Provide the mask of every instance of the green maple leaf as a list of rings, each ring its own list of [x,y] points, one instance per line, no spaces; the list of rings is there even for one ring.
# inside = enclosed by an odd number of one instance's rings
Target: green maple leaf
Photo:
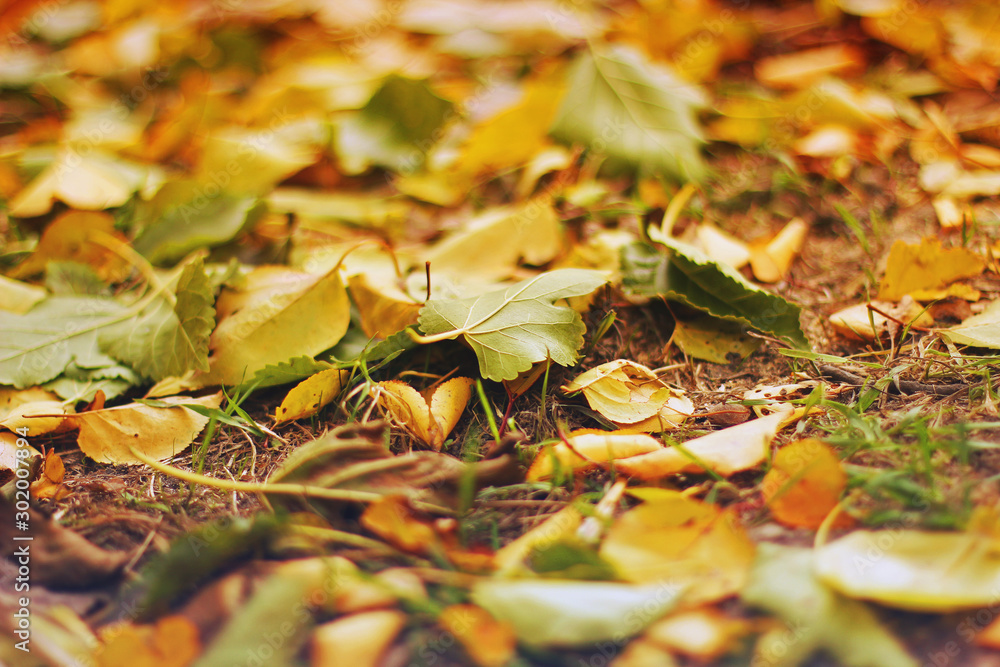
[[[413,335],[414,340],[424,343],[463,337],[477,354],[482,376],[496,381],[513,379],[535,363],[549,359],[565,367],[573,363],[582,344],[585,327],[579,314],[569,307],[555,305],[556,300],[588,294],[608,281],[601,272],[582,269],[561,269],[540,275],[507,288],[471,298],[450,300],[429,300],[419,313],[419,325],[425,336]]]

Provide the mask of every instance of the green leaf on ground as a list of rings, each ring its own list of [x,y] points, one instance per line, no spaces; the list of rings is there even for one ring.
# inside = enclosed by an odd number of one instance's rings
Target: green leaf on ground
[[[570,307],[554,305],[557,300],[591,293],[608,281],[602,272],[582,269],[561,269],[542,274],[509,287],[471,298],[450,300],[430,299],[420,311],[419,326],[425,335],[420,342],[433,342],[463,336],[476,353],[483,376],[494,381],[511,380],[534,364],[549,359],[561,365],[568,366],[575,362],[585,329],[581,316]]]
[[[624,247],[622,253],[623,285],[626,291],[643,296],[657,296],[682,303],[711,315],[785,340],[796,348],[808,349],[808,343],[800,323],[800,307],[753,284],[736,271],[713,261],[696,248],[673,239],[662,239],[667,250],[661,251],[647,243],[634,243]]]
[[[216,246],[230,241],[259,218],[265,207],[254,197],[225,194],[207,195],[208,188],[193,181],[177,181],[165,185],[151,202],[140,205],[137,215],[154,221],[144,228],[134,243],[134,248],[154,264],[165,264],[178,260],[197,249]]]
[[[89,402],[93,400],[98,390],[103,392],[107,400],[117,397],[133,386],[139,384],[142,380],[141,376],[132,369],[122,365],[109,366],[92,369],[79,367],[70,363],[59,377],[45,384],[45,388],[55,392],[64,400]]]
[[[140,373],[157,381],[166,377],[179,376],[192,369],[208,370],[208,341],[215,324],[214,294],[201,258],[197,258],[185,266],[179,278],[174,299],[169,299],[167,294],[162,295],[146,308],[136,317],[106,328],[100,333],[100,344],[112,355],[136,369]]]
[[[55,296],[47,299],[23,315],[0,311],[0,383],[22,388],[43,383],[58,377],[71,363],[81,368],[96,369],[117,366],[116,360],[100,351],[98,344],[98,334],[103,327],[127,317],[125,308],[108,298]]]
[[[732,361],[729,355],[736,354],[740,360],[744,359],[760,346],[761,341],[745,334],[738,323],[711,317],[701,317],[686,321],[676,320],[672,342],[688,356],[720,364],[726,364]]]
[[[788,626],[787,630],[763,635],[756,648],[754,662],[779,667],[789,667],[800,664],[816,651],[824,649],[847,667],[916,667],[919,663],[907,654],[900,641],[889,632],[870,608],[861,602],[844,597],[823,584],[813,573],[813,550],[763,543],[758,546],[758,557],[742,595],[743,601],[751,605],[763,608],[781,617]]]
[[[592,151],[607,155],[613,168],[623,165],[644,174],[660,174],[679,180],[700,180],[707,172],[699,151],[704,141],[696,116],[697,111],[705,105],[705,95],[696,85],[683,80],[665,65],[652,62],[639,52],[623,44],[582,52],[569,75],[569,90],[551,130],[551,134],[560,141],[583,144]]]
[[[451,112],[451,103],[435,94],[425,82],[391,75],[363,109],[355,115],[345,119],[337,126],[335,148],[344,170],[351,175],[361,173],[372,165],[385,166],[404,173],[413,172],[422,165],[427,147],[433,142],[433,135]]]

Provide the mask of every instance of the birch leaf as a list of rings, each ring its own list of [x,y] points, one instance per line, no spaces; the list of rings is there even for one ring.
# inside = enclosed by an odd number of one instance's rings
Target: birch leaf
[[[598,271],[579,269],[562,269],[542,274],[504,289],[465,299],[428,301],[420,311],[419,325],[425,336],[416,338],[420,342],[427,343],[463,337],[476,353],[483,376],[494,381],[511,380],[535,363],[549,359],[566,367],[575,361],[577,351],[582,344],[585,327],[579,314],[569,307],[555,305],[556,300],[589,294],[605,283],[607,279]]]
[[[569,76],[569,90],[551,130],[554,137],[564,142],[578,142],[607,154],[613,165],[624,165],[644,173],[659,174],[686,180],[699,180],[707,173],[698,150],[704,141],[696,116],[697,110],[705,104],[704,94],[696,85],[685,82],[666,66],[651,62],[638,52],[623,45],[588,51],[576,62]]]

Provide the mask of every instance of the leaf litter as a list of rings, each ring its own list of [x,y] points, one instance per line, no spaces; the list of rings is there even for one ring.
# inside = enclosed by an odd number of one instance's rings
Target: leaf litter
[[[990,3],[790,3],[749,7],[712,2],[589,8],[412,0],[400,9],[305,10],[296,3],[222,8],[219,22],[196,11],[69,4],[44,21],[27,20],[40,3],[17,3],[0,14],[12,37],[0,66],[3,101],[15,108],[0,169],[5,286],[0,315],[0,381],[13,395],[2,419],[5,498],[30,478],[39,576],[32,582],[33,648],[43,664],[73,656],[101,664],[214,664],[255,659],[272,664],[383,664],[412,657],[452,664],[659,664],[703,662],[882,665],[987,659],[997,630],[972,614],[990,607],[986,583],[995,575],[995,349],[997,118],[990,105],[1000,63],[988,31],[1000,17]],[[78,589],[69,617],[49,603],[66,588]],[[946,614],[958,608],[971,615],[956,627]],[[282,635],[266,657],[259,637]],[[125,616],[137,599],[148,612]],[[5,643],[4,661],[23,658]]]

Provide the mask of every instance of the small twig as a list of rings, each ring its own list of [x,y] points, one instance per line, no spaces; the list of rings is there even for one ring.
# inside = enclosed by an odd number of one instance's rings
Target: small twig
[[[914,324],[905,322],[877,307],[870,303],[867,303],[867,308],[872,311],[903,327],[907,327],[911,330],[923,332],[932,332],[934,329],[918,326]]]
[[[932,384],[906,380],[898,380],[889,387],[897,389],[899,393],[904,394],[927,393],[935,395],[949,395],[967,389],[969,384],[963,383]],[[862,386],[865,382],[865,378],[830,364],[820,364],[819,369],[822,376],[847,385]]]
[[[431,294],[431,280],[430,267],[431,263],[429,260],[425,262],[426,288],[425,297],[425,301],[430,300]]]

